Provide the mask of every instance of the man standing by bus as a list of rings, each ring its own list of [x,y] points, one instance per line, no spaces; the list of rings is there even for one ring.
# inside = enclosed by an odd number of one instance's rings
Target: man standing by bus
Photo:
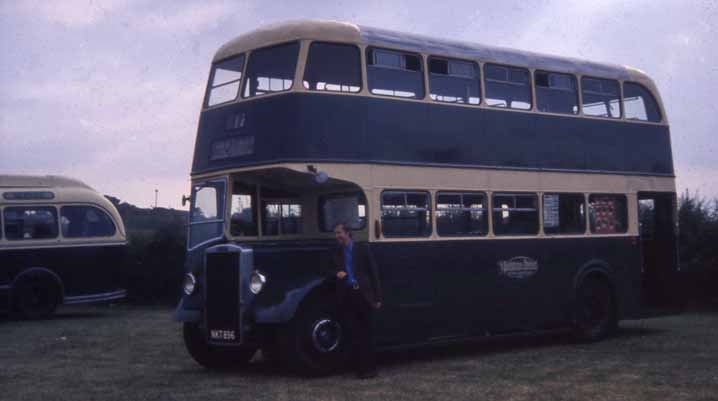
[[[344,223],[339,223],[334,226],[335,237],[339,245],[334,261],[336,266],[337,290],[339,308],[346,320],[352,335],[352,356],[356,365],[359,378],[372,378],[377,376],[376,360],[374,346],[373,311],[380,308],[383,298],[376,265],[367,244],[355,244],[351,235],[350,227]]]

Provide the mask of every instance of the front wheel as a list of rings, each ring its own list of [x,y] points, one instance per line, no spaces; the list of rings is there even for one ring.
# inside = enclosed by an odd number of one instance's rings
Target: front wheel
[[[196,323],[183,323],[183,336],[185,345],[189,353],[195,361],[206,368],[214,370],[223,370],[243,367],[247,365],[256,352],[257,348],[255,347],[234,346],[220,347],[208,344],[198,324]]]
[[[576,337],[579,341],[591,342],[600,340],[610,335],[614,330],[617,323],[613,296],[610,285],[606,280],[595,277],[589,277],[582,282],[577,293],[577,314],[574,329]]]
[[[29,319],[41,319],[49,317],[53,315],[58,305],[60,298],[60,290],[56,282],[46,275],[40,274],[24,277],[12,290],[13,304],[15,310],[22,318]]]
[[[299,374],[311,376],[320,376],[330,374],[341,368],[347,358],[349,346],[349,338],[350,334],[332,303],[319,300],[311,300],[303,305],[290,323],[280,334],[279,338],[280,350],[283,358],[290,368]]]

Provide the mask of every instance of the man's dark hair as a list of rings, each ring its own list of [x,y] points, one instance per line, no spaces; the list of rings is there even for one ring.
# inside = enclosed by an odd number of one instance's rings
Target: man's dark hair
[[[341,227],[343,231],[347,233],[350,238],[352,238],[352,233],[351,226],[349,225],[345,222],[338,222],[334,224],[333,230],[337,228],[337,227]]]

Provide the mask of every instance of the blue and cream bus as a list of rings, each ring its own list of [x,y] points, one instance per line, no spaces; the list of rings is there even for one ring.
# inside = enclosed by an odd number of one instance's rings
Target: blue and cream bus
[[[0,313],[11,312],[23,318],[46,318],[54,313],[58,305],[76,304],[118,300],[126,297],[126,290],[122,288],[122,271],[127,242],[123,221],[114,205],[106,198],[83,182],[68,177],[56,176],[0,175]]]
[[[639,318],[642,281],[648,270],[675,270],[675,183],[668,123],[655,84],[646,74],[632,68],[439,39],[336,22],[302,21],[267,27],[240,36],[222,46],[214,56],[199,123],[191,176],[191,204],[184,294],[176,312],[189,352],[198,363],[211,368],[246,363],[258,349],[306,373],[327,373],[343,362],[351,335],[336,310],[332,279],[323,274],[334,246],[332,227],[338,221],[351,222],[355,241],[367,243],[379,270],[386,301],[377,314],[376,340],[380,349],[438,343],[480,336],[571,327],[581,340],[598,340],[610,334],[622,319]],[[639,232],[639,205],[649,206],[656,217],[649,236]]]

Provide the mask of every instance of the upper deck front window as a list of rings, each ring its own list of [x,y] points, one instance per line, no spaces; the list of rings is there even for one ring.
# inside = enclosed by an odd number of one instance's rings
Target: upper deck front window
[[[264,95],[275,92],[287,91],[292,88],[297,63],[299,48],[299,42],[293,42],[252,51],[249,57],[243,91],[243,97],[248,98],[256,96]]]
[[[208,89],[207,102],[206,106],[211,106],[232,101],[236,99],[238,95],[245,59],[244,54],[218,63],[212,68],[211,81]]]
[[[361,83],[361,65],[359,49],[354,45],[314,42],[310,47],[305,69],[303,84],[305,88],[318,91],[348,92],[355,93],[360,91]]]

